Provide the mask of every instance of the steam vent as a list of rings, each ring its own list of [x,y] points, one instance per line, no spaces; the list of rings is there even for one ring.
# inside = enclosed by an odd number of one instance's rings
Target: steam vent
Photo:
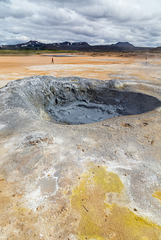
[[[161,129],[161,84],[152,84],[148,82],[122,81],[103,81],[73,77],[63,78],[56,78],[49,76],[35,76],[11,82],[0,90],[0,214],[0,239],[9,240],[109,240],[161,240],[161,141],[160,137]]]

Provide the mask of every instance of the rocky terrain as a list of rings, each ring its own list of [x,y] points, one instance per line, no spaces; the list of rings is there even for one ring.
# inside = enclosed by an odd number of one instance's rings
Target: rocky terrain
[[[6,87],[0,88],[0,151],[1,155],[0,168],[0,238],[12,240],[32,239],[55,240],[86,240],[161,240],[161,169],[160,165],[161,147],[160,135],[161,129],[161,83],[155,82],[129,80],[113,81],[105,81],[75,77],[63,78],[57,78],[49,76],[36,76],[7,83]]]

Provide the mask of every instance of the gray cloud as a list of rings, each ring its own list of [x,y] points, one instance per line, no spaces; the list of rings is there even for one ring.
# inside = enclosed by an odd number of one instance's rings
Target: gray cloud
[[[13,4],[12,3],[11,1],[3,0],[3,1],[1,0],[0,3],[0,19],[13,18],[18,18],[18,19],[22,18],[22,19],[27,17],[32,16],[32,12],[26,8],[22,8],[17,5]]]
[[[0,44],[15,43],[31,40],[29,39],[45,42],[78,41],[86,41],[92,44],[110,44],[119,41],[128,41],[138,46],[154,46],[161,45],[161,20],[160,16],[161,0],[154,0],[151,2],[144,0],[114,0],[116,1],[107,0],[56,0],[0,0],[0,24],[1,28],[0,33],[1,37]]]

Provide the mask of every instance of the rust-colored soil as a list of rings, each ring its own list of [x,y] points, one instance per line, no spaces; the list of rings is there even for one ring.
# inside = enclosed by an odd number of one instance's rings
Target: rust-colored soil
[[[54,64],[51,63],[52,58],[51,54],[42,55],[20,56],[0,56],[0,87],[4,86],[7,82],[21,78],[34,75],[50,75],[58,77],[72,76],[76,76],[90,78],[95,78],[103,80],[110,79],[124,79],[156,81],[160,81],[161,71],[161,55],[146,55],[148,54],[141,55],[117,54],[115,53],[105,54],[85,53],[87,54],[77,55],[59,54],[55,54],[54,59]],[[63,57],[62,55],[68,55]]]

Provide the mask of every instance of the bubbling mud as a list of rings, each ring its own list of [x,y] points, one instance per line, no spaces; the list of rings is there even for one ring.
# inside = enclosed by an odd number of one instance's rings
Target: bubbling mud
[[[63,85],[59,88],[55,88],[54,85],[51,88],[51,99],[45,105],[45,110],[52,120],[58,123],[79,125],[80,124],[87,124],[102,121],[110,118],[129,115],[141,114],[152,110],[161,105],[161,102],[156,98],[145,94],[139,93],[114,90],[109,89],[107,86],[102,86],[100,85],[95,88],[87,84],[82,88],[69,83],[67,86]]]

